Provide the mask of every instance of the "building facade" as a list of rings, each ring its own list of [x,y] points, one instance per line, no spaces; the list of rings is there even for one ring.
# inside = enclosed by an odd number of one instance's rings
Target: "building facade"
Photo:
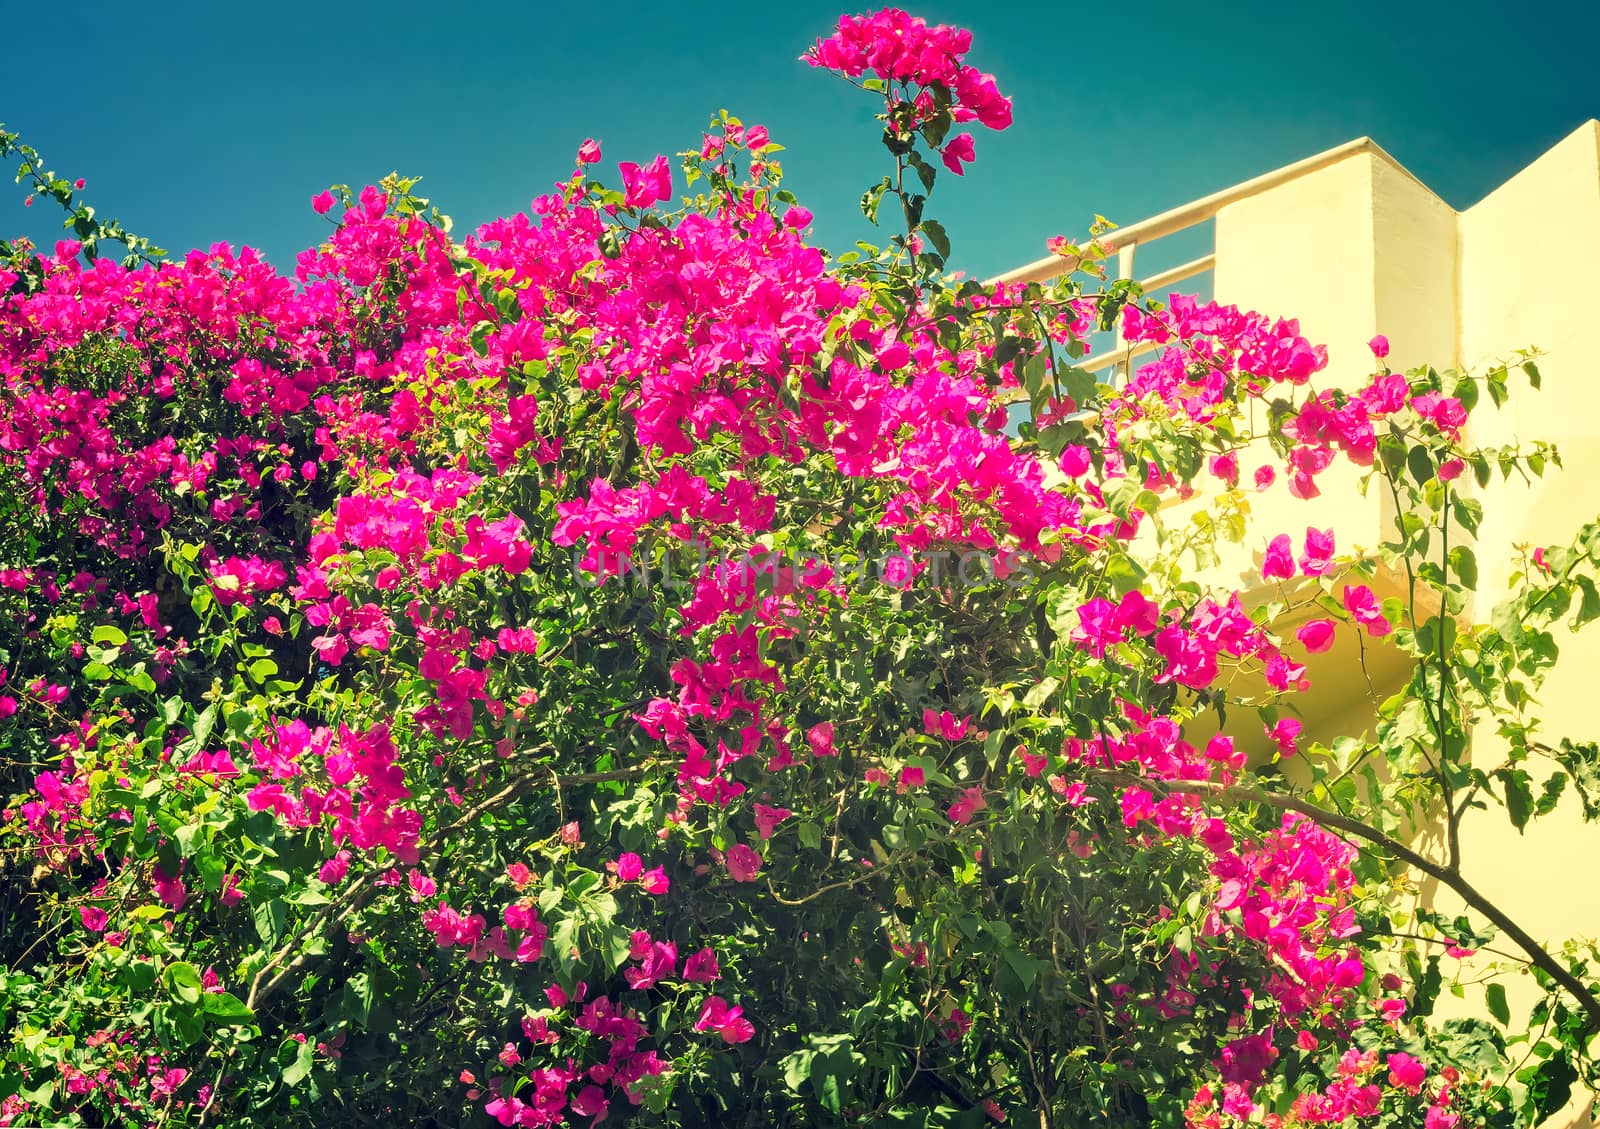
[[[1568,543],[1581,526],[1600,515],[1600,390],[1600,122],[1589,121],[1476,205],[1457,212],[1370,140],[1362,139],[1112,234],[1122,277],[1133,277],[1137,253],[1170,235],[1214,221],[1214,252],[1146,278],[1155,295],[1209,273],[1217,300],[1275,316],[1296,316],[1307,339],[1328,346],[1330,363],[1322,383],[1354,389],[1370,377],[1368,340],[1386,334],[1396,371],[1424,365],[1481,372],[1529,347],[1541,351],[1542,391],[1517,386],[1505,407],[1479,406],[1470,425],[1475,446],[1541,439],[1556,443],[1565,466],[1532,482],[1467,483],[1483,503],[1484,519],[1475,539],[1480,587],[1464,618],[1486,623],[1525,547]],[[1600,825],[1583,823],[1578,802],[1571,795],[1554,813],[1516,832],[1501,809],[1470,813],[1462,828],[1462,871],[1474,885],[1549,945],[1600,935],[1600,879],[1590,877],[1589,864],[1600,852]],[[1361,497],[1351,467],[1320,479],[1322,496],[1306,503],[1278,489],[1252,499],[1251,532],[1235,556],[1224,560],[1212,580],[1236,588],[1258,587],[1261,552],[1272,535],[1333,526],[1341,550],[1371,548],[1384,538],[1393,514],[1378,496]],[[1307,736],[1324,739],[1371,730],[1376,702],[1410,676],[1402,657],[1368,654],[1364,671],[1352,645],[1312,658],[1313,688],[1304,701]],[[1561,659],[1540,695],[1546,739],[1600,740],[1600,626],[1560,637]],[[1530,976],[1503,975],[1515,1015],[1535,998]],[[1483,768],[1498,763],[1494,733],[1475,733],[1471,756]],[[1010,272],[1008,279],[1045,278],[1063,268],[1056,258]],[[1551,1125],[1589,1125],[1585,1094]],[[1459,1001],[1443,998],[1440,1010],[1483,1008],[1481,988]],[[1138,363],[1119,347],[1096,363],[1103,369]],[[1424,900],[1435,892],[1419,882]]]

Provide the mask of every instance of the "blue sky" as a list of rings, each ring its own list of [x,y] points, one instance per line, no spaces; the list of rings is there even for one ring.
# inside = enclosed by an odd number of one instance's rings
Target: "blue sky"
[[[257,246],[283,268],[323,231],[308,198],[331,182],[367,183],[394,169],[426,178],[421,189],[464,227],[519,208],[572,167],[571,155],[586,136],[601,138],[608,164],[688,148],[719,107],[766,125],[781,144],[788,183],[817,214],[817,242],[839,250],[865,233],[855,202],[885,162],[863,96],[796,59],[842,10],[836,3],[627,5],[478,2],[460,5],[283,0],[248,5],[91,3],[13,5],[0,19],[14,75],[0,95],[0,119],[42,150],[57,171],[89,179],[88,202],[175,252],[221,240]],[[1367,133],[1456,207],[1472,203],[1600,109],[1600,6],[1568,0],[1516,10],[1502,4],[1236,0],[1210,5],[1151,0],[1134,5],[933,2],[911,10],[974,29],[971,62],[994,73],[1017,105],[1014,129],[978,137],[978,160],[964,179],[942,178],[930,208],[954,237],[954,265],[983,276],[1039,256],[1049,234],[1081,234],[1096,211],[1125,223]],[[0,183],[0,231],[55,239],[40,204],[26,212],[8,177]]]

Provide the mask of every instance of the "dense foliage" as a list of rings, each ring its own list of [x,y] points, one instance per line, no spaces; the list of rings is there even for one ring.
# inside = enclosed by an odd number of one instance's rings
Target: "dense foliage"
[[[878,99],[892,171],[862,202],[895,213],[888,244],[831,257],[813,246],[765,130],[724,114],[681,163],[620,164],[620,188],[602,184],[594,141],[556,191],[460,240],[405,180],[313,200],[335,223],[290,276],[224,244],[176,260],[98,219],[11,134],[0,139],[37,194],[63,203],[76,236],[43,255],[19,240],[0,252],[0,748],[5,787],[0,1125],[785,1124],[1336,1125],[1527,1125],[1566,1099],[1599,1016],[1585,949],[1544,950],[1463,880],[1454,831],[1469,805],[1503,804],[1519,826],[1572,792],[1597,815],[1594,749],[1542,744],[1531,710],[1562,617],[1595,618],[1597,529],[1527,562],[1492,626],[1459,617],[1475,581],[1473,480],[1544,471],[1549,448],[1476,449],[1466,414],[1508,378],[1386,370],[1352,394],[1318,387],[1328,358],[1289,322],[1103,282],[1104,242],[1054,245],[1074,269],[1052,284],[983,285],[946,273],[946,233],[923,213],[937,178],[974,160],[973,128],[1005,129],[1011,104],[966,58],[970,36],[889,11],[845,20],[806,57]],[[1413,674],[1366,733],[1310,740],[1294,716],[1311,654],[1348,632],[1411,657]],[[1327,531],[1269,537],[1246,523],[1254,489],[1310,495],[1336,462],[1393,496],[1394,535],[1373,555],[1342,554]],[[1460,953],[1499,931],[1523,947],[1545,996],[1524,1023],[1491,985],[1485,1020],[1431,1018]],[[1074,367],[1094,330],[1120,323],[1128,340],[1164,346],[1118,387]],[[1201,581],[1219,546],[1251,537],[1266,548],[1253,596]],[[1411,904],[1417,870],[1458,892],[1474,912],[1448,923]],[[1474,765],[1468,737],[1485,724],[1509,744],[1504,765]],[[1406,845],[1428,818],[1450,829],[1448,858]],[[1375,595],[1376,576],[1404,574],[1407,599]]]

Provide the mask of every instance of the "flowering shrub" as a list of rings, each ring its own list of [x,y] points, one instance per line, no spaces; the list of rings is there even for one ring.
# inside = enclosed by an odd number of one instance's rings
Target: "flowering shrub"
[[[982,285],[944,273],[949,242],[923,211],[938,175],[975,159],[971,126],[1005,129],[1012,111],[993,79],[967,64],[968,33],[890,11],[846,19],[806,57],[878,97],[893,172],[863,200],[870,216],[892,195],[905,223],[884,249],[831,258],[811,245],[766,131],[724,114],[681,162],[622,163],[611,187],[594,141],[554,192],[458,241],[407,180],[313,198],[332,226],[286,278],[250,251],[219,245],[175,261],[94,215],[11,134],[0,143],[79,235],[42,254],[20,241],[0,247],[0,741],[6,790],[0,1125],[780,1124],[1403,1125],[1530,1124],[1565,1101],[1600,1015],[1583,948],[1545,949],[1464,878],[1455,830],[1468,803],[1502,803],[1517,826],[1554,808],[1568,782],[1594,817],[1595,749],[1541,743],[1529,698],[1556,655],[1552,623],[1596,618],[1597,526],[1529,561],[1491,627],[1456,622],[1477,577],[1467,534],[1482,517],[1460,476],[1543,472],[1548,447],[1474,448],[1465,425],[1482,392],[1504,399],[1507,370],[1475,376],[1377,369],[1358,393],[1318,388],[1327,357],[1289,322],[1100,281],[1103,243],[1056,244],[1080,268],[1051,284]],[[1242,480],[1311,498],[1334,463],[1356,466],[1394,501],[1395,531],[1374,557],[1352,555],[1323,530],[1264,536],[1263,599],[1202,581],[1219,545],[1251,536]],[[1414,672],[1365,738],[1308,734],[1294,715],[1308,655],[1354,635],[1408,655]],[[1485,1020],[1431,1018],[1451,960],[1499,931],[1520,948],[1545,996],[1521,1025],[1491,985]],[[1127,339],[1164,346],[1120,388],[1074,367],[1092,330],[1120,321]],[[1406,867],[1457,891],[1472,912],[1450,922],[1411,905]],[[1466,757],[1474,726],[1509,737],[1509,760],[1491,773]],[[1414,848],[1405,827],[1434,814],[1449,831],[1443,859]]]

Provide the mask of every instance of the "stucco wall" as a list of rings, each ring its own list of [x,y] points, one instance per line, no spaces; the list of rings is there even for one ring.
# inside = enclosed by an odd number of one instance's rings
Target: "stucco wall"
[[[1505,591],[1521,545],[1561,544],[1600,512],[1600,371],[1600,123],[1589,122],[1483,201],[1458,214],[1403,169],[1380,154],[1364,153],[1226,207],[1217,215],[1215,293],[1218,300],[1276,315],[1295,314],[1307,336],[1330,347],[1329,383],[1348,388],[1364,380],[1373,367],[1366,343],[1376,332],[1388,335],[1391,367],[1459,367],[1478,372],[1530,345],[1544,351],[1542,393],[1513,382],[1513,399],[1500,413],[1485,403],[1474,423],[1473,440],[1494,445],[1541,437],[1558,443],[1566,468],[1530,485],[1493,483],[1480,493],[1486,514],[1476,542],[1481,587],[1468,617],[1485,622]],[[1575,799],[1519,836],[1499,809],[1472,817],[1463,825],[1463,873],[1539,937],[1554,941],[1600,934],[1600,882],[1589,878],[1590,860],[1600,853],[1600,827],[1581,823]],[[1307,524],[1335,527],[1342,549],[1373,546],[1391,515],[1378,502],[1358,497],[1351,481],[1327,480],[1321,499],[1294,503],[1283,491],[1255,502],[1250,544],[1256,554],[1276,532],[1300,533]],[[1600,670],[1599,626],[1561,640],[1563,660],[1543,691],[1541,717],[1551,738],[1600,739],[1595,672]],[[1312,666],[1314,705],[1307,715],[1314,736],[1361,731],[1371,719],[1371,695],[1356,664],[1335,654]],[[1481,731],[1474,737],[1473,758],[1491,768],[1500,755],[1492,734]],[[1512,976],[1507,985],[1514,1004],[1532,1002],[1530,978]],[[1551,1124],[1588,1124],[1571,1111]],[[1481,1007],[1481,990],[1476,989],[1460,1007]],[[1243,576],[1249,567],[1235,560],[1231,569]]]

